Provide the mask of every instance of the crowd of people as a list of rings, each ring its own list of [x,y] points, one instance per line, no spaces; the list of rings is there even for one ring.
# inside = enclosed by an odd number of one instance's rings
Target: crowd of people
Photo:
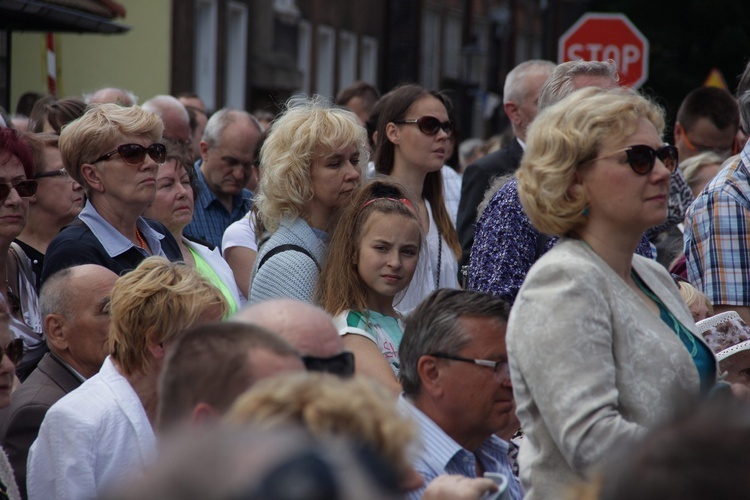
[[[78,97],[39,96],[25,119],[5,119],[0,133],[0,265],[7,286],[0,290],[0,495],[11,499],[162,498],[363,498],[452,499],[663,498],[673,482],[681,498],[742,498],[743,468],[705,462],[716,453],[735,456],[750,436],[750,261],[747,256],[750,221],[750,63],[738,83],[736,98],[721,88],[699,87],[686,96],[672,125],[654,99],[620,86],[613,62],[520,63],[505,79],[503,102],[510,129],[500,140],[459,139],[447,94],[404,83],[384,94],[363,81],[342,90],[335,98],[293,96],[276,116],[225,108],[211,113],[196,94],[156,95],[142,104],[126,89],[106,88]]]

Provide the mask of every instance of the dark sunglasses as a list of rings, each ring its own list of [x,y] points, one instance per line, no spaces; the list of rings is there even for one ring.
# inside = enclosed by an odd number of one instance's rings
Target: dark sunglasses
[[[324,372],[334,374],[343,377],[349,377],[353,375],[355,366],[353,352],[345,351],[337,355],[331,357],[325,358],[310,356],[302,356],[302,360],[305,366],[308,371]]]
[[[627,156],[627,160],[632,170],[639,175],[645,175],[651,172],[655,165],[656,158],[660,159],[670,173],[674,172],[678,164],[678,151],[676,147],[669,145],[664,145],[657,150],[647,145],[635,145],[589,160],[594,161],[613,156],[620,153],[625,152]]]
[[[20,362],[23,356],[24,352],[24,347],[23,340],[19,339],[15,339],[8,344],[8,345],[4,347],[0,347],[0,361],[5,354],[6,354],[13,364],[16,365]]]
[[[162,164],[166,162],[167,152],[165,145],[159,143],[155,143],[147,147],[136,144],[126,144],[118,146],[117,148],[101,156],[92,163],[109,160],[114,155],[119,154],[122,160],[126,163],[132,165],[138,165],[144,161],[146,154],[154,160],[158,164]]]
[[[454,125],[452,121],[440,122],[437,118],[430,116],[424,116],[420,118],[412,120],[403,120],[392,122],[396,124],[416,124],[421,132],[429,136],[437,135],[441,129],[450,135],[454,130]]]
[[[60,169],[48,172],[44,172],[38,173],[33,176],[33,179],[37,179],[44,178],[62,176],[60,177],[70,178],[70,176],[65,168]]]
[[[18,194],[21,198],[27,198],[32,196],[37,192],[37,180],[19,180],[21,181],[16,181],[10,184],[6,183],[0,183],[0,201],[5,201],[10,194],[11,189],[15,189]]]

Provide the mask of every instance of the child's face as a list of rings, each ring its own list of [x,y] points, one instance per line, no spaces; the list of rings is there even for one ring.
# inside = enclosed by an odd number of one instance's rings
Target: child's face
[[[402,215],[392,214],[373,213],[365,224],[359,247],[358,258],[358,272],[368,290],[368,302],[392,304],[393,297],[409,284],[416,269],[420,247],[420,232],[416,221]]]
[[[697,322],[707,318],[709,315],[708,307],[703,300],[697,299],[699,300],[695,300],[693,304],[689,306],[690,311],[692,314],[694,321]]]

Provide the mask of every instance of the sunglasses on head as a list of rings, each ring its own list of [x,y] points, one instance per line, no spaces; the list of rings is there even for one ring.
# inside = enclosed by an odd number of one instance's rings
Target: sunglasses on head
[[[20,180],[10,183],[0,183],[0,201],[5,201],[10,194],[11,189],[15,189],[18,194],[21,198],[27,198],[32,196],[37,192],[37,180]]]
[[[354,353],[345,351],[337,355],[331,357],[325,358],[310,356],[302,356],[302,360],[305,366],[307,371],[325,372],[337,375],[343,377],[349,377],[353,375],[355,366],[354,361]]]
[[[620,153],[625,152],[627,156],[627,161],[634,172],[640,175],[645,175],[651,172],[655,165],[656,158],[660,159],[670,173],[674,172],[678,164],[678,152],[676,147],[669,145],[664,145],[657,150],[647,145],[635,145],[589,160],[594,161],[610,157]]]
[[[117,148],[101,156],[92,163],[109,160],[114,155],[119,154],[121,158],[126,164],[137,165],[144,161],[146,154],[153,159],[155,163],[162,164],[166,162],[167,151],[165,146],[160,143],[155,143],[147,147],[142,146],[138,144],[126,144],[118,146]]]
[[[450,135],[454,130],[454,126],[453,122],[449,120],[441,123],[437,118],[430,116],[424,116],[420,118],[412,120],[403,120],[392,122],[396,124],[416,124],[421,132],[429,136],[437,135],[441,129]]]
[[[15,339],[8,344],[8,345],[4,347],[0,347],[0,361],[4,355],[7,355],[13,364],[16,365],[20,362],[23,356],[24,352],[24,345],[22,339]]]

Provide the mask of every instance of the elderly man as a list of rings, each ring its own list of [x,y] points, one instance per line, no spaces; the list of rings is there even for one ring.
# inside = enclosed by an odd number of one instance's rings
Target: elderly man
[[[333,323],[331,316],[319,308],[306,303],[290,299],[272,299],[246,308],[236,314],[231,320],[259,325],[278,335],[292,345],[300,353],[307,369],[313,371],[323,371],[343,376],[351,376],[354,371],[354,355],[345,349],[344,344]]]
[[[457,217],[457,229],[462,249],[461,265],[468,264],[470,253],[474,239],[474,226],[477,219],[477,210],[486,192],[494,178],[515,172],[520,163],[526,138],[526,130],[537,114],[537,102],[543,85],[556,65],[550,61],[540,60],[532,60],[521,63],[509,72],[505,80],[503,101],[505,111],[509,119],[515,137],[507,147],[480,159],[464,171]]]
[[[506,430],[513,421],[514,403],[505,340],[509,306],[501,300],[478,292],[445,289],[434,292],[409,315],[399,350],[401,365],[400,377],[404,392],[399,402],[404,412],[412,417],[420,431],[420,448],[412,465],[425,478],[425,485],[441,474],[455,474],[471,477],[481,477],[485,472],[502,473],[509,479],[509,499],[519,500],[523,497],[520,485],[512,472],[509,457],[510,445],[495,434]],[[422,490],[407,493],[409,499],[421,499]]]
[[[97,90],[91,94],[84,95],[84,101],[88,104],[95,104],[114,103],[126,107],[137,105],[138,99],[131,91],[125,89],[113,87],[106,87]]]
[[[737,311],[746,323],[750,323],[750,295],[747,291],[750,287],[750,263],[749,254],[750,202],[746,193],[750,192],[750,177],[747,172],[750,165],[750,140],[743,148],[740,154],[727,161],[717,176],[706,186],[687,212],[685,223],[684,245],[687,262],[688,279],[711,300],[717,313],[732,310]],[[737,89],[741,119],[744,130],[750,130],[750,63],[747,64]]]
[[[530,268],[539,257],[556,243],[557,238],[551,238],[538,232],[533,226],[524,212],[517,194],[517,183],[515,179],[508,180],[500,177],[492,187],[489,201],[477,221],[474,241],[471,255],[468,288],[492,294],[512,304]],[[613,88],[619,84],[615,65],[605,62],[572,61],[557,66],[543,86],[538,102],[540,110],[560,100],[577,89],[589,86]],[[651,257],[650,247],[645,236],[638,252]]]
[[[182,263],[173,263],[161,257],[152,257],[145,260],[134,270],[118,279],[113,289],[110,309],[111,321],[108,339],[109,353],[98,373],[54,404],[46,414],[36,439],[29,450],[27,465],[27,485],[29,499],[74,498],[99,498],[107,484],[129,474],[141,471],[156,459],[156,438],[152,427],[158,412],[157,383],[166,355],[186,330],[205,322],[216,321],[228,313],[228,305],[222,293],[195,270]]]
[[[157,95],[143,103],[142,108],[146,111],[152,112],[156,114],[161,118],[164,125],[164,130],[162,134],[163,139],[179,144],[189,148],[192,142],[189,114],[184,105],[175,97],[168,95]]]
[[[235,322],[205,324],[193,329],[177,342],[167,360],[160,382],[158,428],[165,430],[178,424],[188,422],[193,425],[200,425],[217,421],[231,406],[236,398],[259,380],[287,371],[304,371],[304,365],[294,348],[281,338],[259,326]]]
[[[251,174],[256,145],[262,133],[261,127],[255,118],[247,112],[225,108],[218,111],[209,119],[200,145],[202,158],[196,164],[196,179],[200,188],[196,197],[193,221],[185,228],[184,235],[208,242],[214,246],[220,247],[224,231],[232,223],[243,217],[250,209],[252,193],[245,188]]]
[[[40,304],[47,344],[50,350],[42,359],[37,367],[13,395],[11,405],[0,413],[0,441],[10,460],[21,493],[26,498],[26,464],[29,448],[37,436],[43,419],[49,408],[65,395],[80,386],[82,382],[98,372],[107,354],[107,337],[109,326],[109,303],[117,275],[104,267],[89,264],[65,269],[52,276],[45,285],[41,293]]]

